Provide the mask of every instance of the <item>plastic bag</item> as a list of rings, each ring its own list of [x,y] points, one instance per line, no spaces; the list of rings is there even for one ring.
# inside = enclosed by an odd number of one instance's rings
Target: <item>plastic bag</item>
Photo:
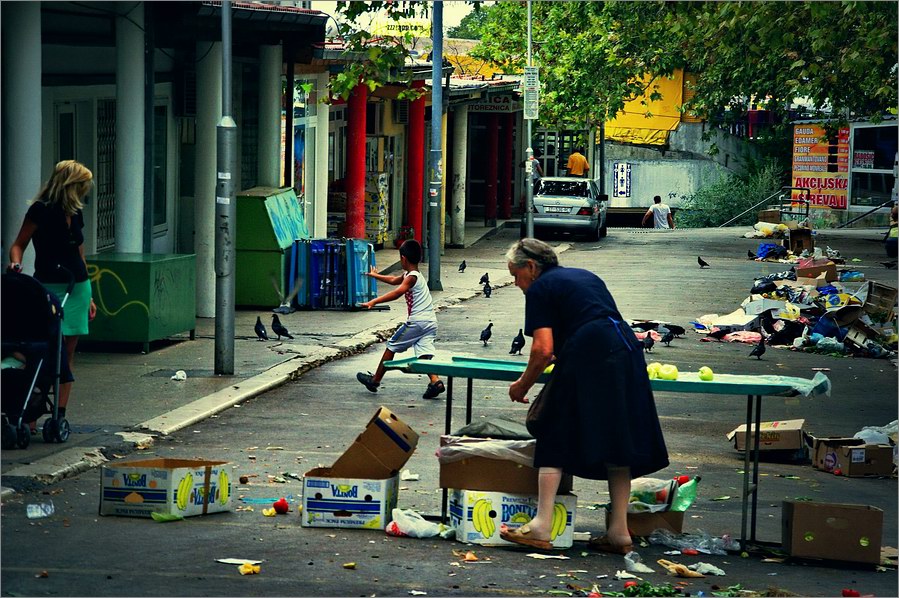
[[[644,563],[640,555],[636,551],[631,551],[624,556],[626,571],[633,573],[655,573],[655,571]]]
[[[633,513],[648,512],[658,512],[668,510],[677,490],[677,481],[643,477],[632,480],[631,485],[631,492],[627,511]]]
[[[829,353],[837,353],[841,354],[845,353],[845,345],[841,342],[831,337],[823,337],[816,345],[816,349],[818,352]]]
[[[499,440],[464,437],[443,437],[447,444],[438,448],[437,453],[438,461],[442,464],[450,463],[473,457],[481,457],[502,460],[506,460],[530,467],[533,466],[533,462],[536,440]]]
[[[701,478],[697,476],[678,487],[670,508],[671,511],[680,512],[686,511],[693,503],[696,497],[697,484]]]
[[[653,531],[649,538],[650,544],[659,544],[680,550],[693,549],[701,553],[725,556],[729,547],[733,547],[735,543],[728,537],[716,538],[700,530],[696,533],[676,534],[668,530],[659,528]]]
[[[392,516],[393,520],[386,526],[385,531],[388,535],[397,536],[406,536],[416,538],[426,538],[441,535],[446,532],[447,526],[425,520],[421,514],[412,510],[395,508],[392,512]]]

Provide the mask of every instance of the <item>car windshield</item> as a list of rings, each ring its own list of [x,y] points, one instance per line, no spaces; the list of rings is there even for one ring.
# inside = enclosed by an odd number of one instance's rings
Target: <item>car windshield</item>
[[[585,181],[572,181],[550,180],[540,179],[537,191],[537,195],[549,195],[579,197],[588,197],[588,189]]]

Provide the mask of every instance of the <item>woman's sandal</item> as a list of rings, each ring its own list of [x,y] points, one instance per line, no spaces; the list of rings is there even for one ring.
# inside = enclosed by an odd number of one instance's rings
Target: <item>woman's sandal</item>
[[[542,550],[552,550],[554,545],[549,541],[536,539],[528,536],[530,529],[524,529],[524,526],[516,529],[509,529],[503,526],[500,532],[501,538],[509,542]]]
[[[633,550],[633,544],[621,545],[616,545],[611,543],[606,535],[592,538],[588,541],[588,545],[592,548],[599,551],[614,554],[626,555]]]

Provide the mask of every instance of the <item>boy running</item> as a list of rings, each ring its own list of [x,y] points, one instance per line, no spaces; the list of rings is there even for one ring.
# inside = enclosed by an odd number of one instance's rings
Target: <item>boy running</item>
[[[404,272],[402,276],[388,276],[379,274],[373,266],[367,275],[385,283],[399,287],[360,305],[370,310],[376,304],[388,302],[405,295],[408,313],[407,320],[396,332],[388,342],[375,374],[358,372],[356,377],[369,391],[376,392],[385,373],[384,362],[392,360],[396,353],[400,353],[412,347],[416,357],[428,359],[434,356],[434,342],[437,332],[437,322],[431,295],[424,278],[417,269],[422,255],[422,248],[419,242],[413,239],[404,241],[399,250],[401,266]],[[422,398],[433,399],[445,391],[445,385],[435,374],[429,374],[430,382]]]

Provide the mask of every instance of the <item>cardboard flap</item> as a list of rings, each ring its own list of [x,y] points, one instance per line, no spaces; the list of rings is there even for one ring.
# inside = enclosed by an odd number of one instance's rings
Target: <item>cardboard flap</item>
[[[345,452],[336,460],[331,469],[333,476],[357,478],[384,479],[390,477],[406,464],[417,446],[419,435],[388,409],[382,406],[369,421],[365,429]]]

